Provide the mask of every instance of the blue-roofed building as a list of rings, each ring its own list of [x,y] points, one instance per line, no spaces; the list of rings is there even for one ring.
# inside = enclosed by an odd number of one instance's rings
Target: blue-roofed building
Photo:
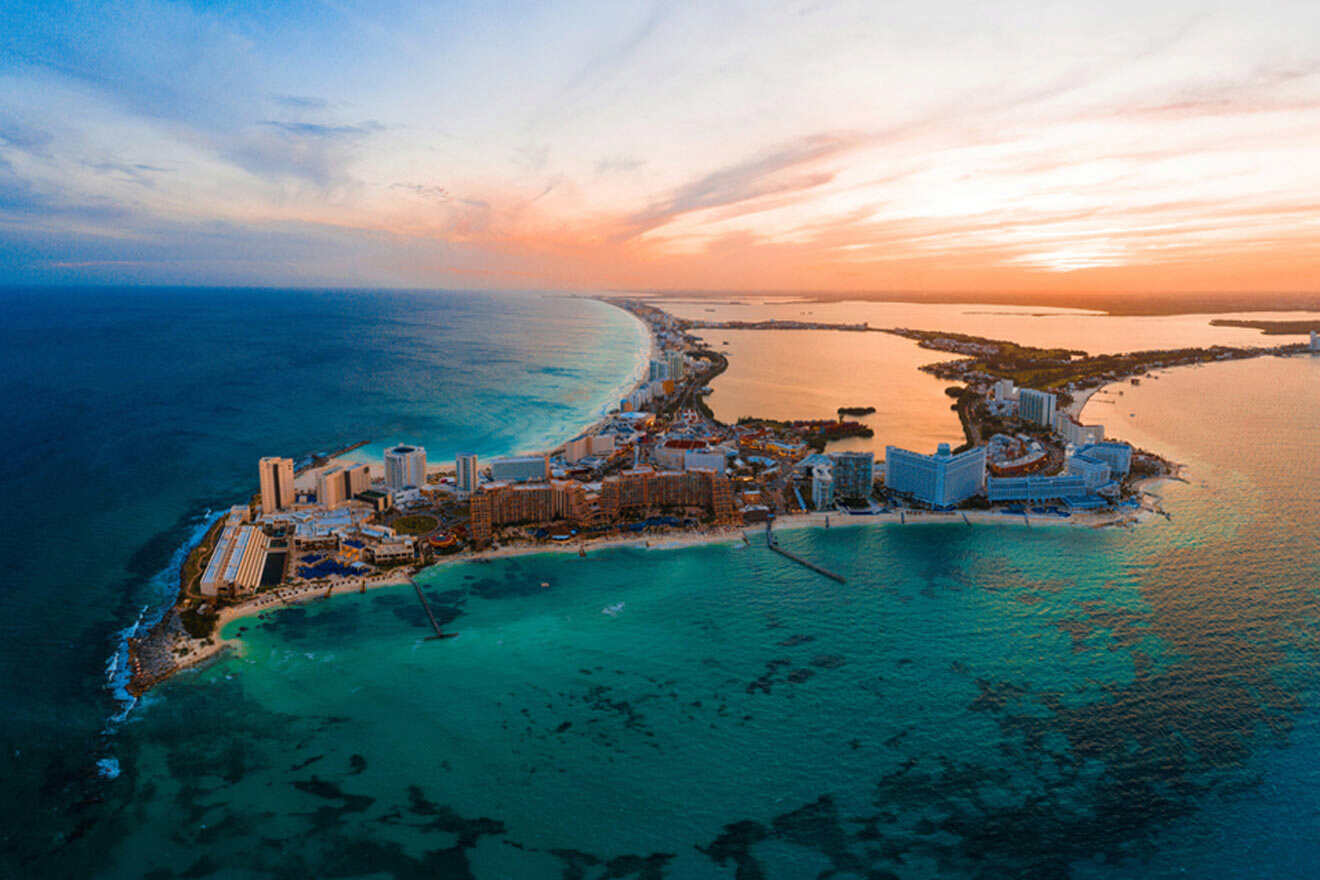
[[[1117,478],[1127,475],[1131,469],[1132,448],[1130,444],[1116,441],[1106,441],[1098,443],[1088,444],[1079,448],[1077,454],[1104,461],[1109,464],[1112,477]]]

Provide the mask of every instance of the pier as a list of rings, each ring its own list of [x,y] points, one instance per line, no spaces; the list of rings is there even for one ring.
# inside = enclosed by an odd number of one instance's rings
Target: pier
[[[408,581],[414,588],[417,594],[419,600],[434,630],[435,634],[427,637],[427,640],[452,638],[457,633],[445,633],[436,620],[430,608],[420,587],[414,579],[409,576]]]
[[[769,549],[817,573],[841,583],[846,583],[846,579],[842,576],[807,560],[779,546],[777,538],[772,534],[770,522],[767,522],[766,532],[767,542]]]

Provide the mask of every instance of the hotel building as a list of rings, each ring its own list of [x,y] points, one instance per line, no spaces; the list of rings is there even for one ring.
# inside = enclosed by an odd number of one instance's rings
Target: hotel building
[[[477,454],[459,454],[456,459],[456,482],[459,489],[466,492],[472,492],[477,489],[479,482],[479,463]]]
[[[811,475],[811,498],[813,508],[817,510],[827,510],[834,507],[834,484],[831,465],[820,464],[812,468]]]
[[[369,489],[371,484],[369,466],[365,464],[343,466],[333,466],[319,472],[316,479],[317,502],[322,508],[335,509],[350,500],[358,494]]]
[[[1083,425],[1076,419],[1067,413],[1061,411],[1056,414],[1056,432],[1067,442],[1079,447],[1085,445],[1101,442],[1104,438],[1104,425]]]
[[[834,495],[838,498],[849,499],[868,499],[872,494],[874,479],[874,454],[870,452],[842,452],[831,455],[833,466]]]
[[[548,456],[534,456],[499,458],[491,461],[491,474],[493,482],[526,482],[545,481],[549,479],[549,471]]]
[[[424,447],[407,445],[398,445],[384,451],[385,482],[388,488],[395,491],[410,487],[422,487],[426,485],[426,453]]]
[[[1054,394],[1031,389],[1022,388],[1018,391],[1019,400],[1018,409],[1020,418],[1053,429],[1055,424],[1055,415],[1057,399]]]
[[[269,514],[292,507],[295,499],[294,488],[294,470],[292,458],[265,457],[259,460],[259,478],[262,514]]]
[[[1014,477],[1000,478],[992,477],[987,480],[987,494],[991,502],[1015,501],[1036,502],[1060,500],[1065,501],[1079,501],[1088,497],[1089,493],[1083,475],[1065,475],[1044,477]]]
[[[1111,476],[1122,477],[1128,474],[1131,466],[1132,448],[1128,443],[1108,441],[1083,446],[1077,450],[1077,454],[1106,462],[1110,466]]]
[[[952,507],[984,491],[986,466],[985,447],[979,447],[954,455],[948,443],[938,445],[935,455],[925,455],[891,446],[886,447],[886,486],[889,490],[912,497],[936,509]]]

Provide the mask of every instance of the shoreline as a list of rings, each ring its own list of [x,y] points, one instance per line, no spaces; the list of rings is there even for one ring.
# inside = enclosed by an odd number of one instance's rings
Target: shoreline
[[[307,604],[335,596],[359,594],[382,588],[407,586],[414,577],[435,568],[464,564],[483,564],[498,560],[535,556],[579,556],[628,548],[659,552],[684,550],[700,546],[743,543],[764,530],[760,525],[692,532],[668,532],[631,536],[616,535],[563,544],[513,543],[478,553],[460,552],[415,569],[411,568],[372,580],[361,579],[333,584],[279,589],[220,611],[211,644],[195,643],[187,654],[180,656],[176,671],[199,667],[231,650],[241,656],[243,641],[239,636],[223,637],[223,630],[234,622],[278,610]],[[1050,515],[1031,519],[1031,515],[989,510],[930,511],[905,509],[873,514],[857,514],[813,512],[781,515],[774,520],[774,532],[812,529],[944,526],[1007,526],[1021,528],[1063,528],[1097,530],[1128,527],[1147,523],[1163,513],[1158,509],[1144,505],[1134,511],[1076,512],[1066,518]],[[1180,475],[1150,477],[1133,484],[1142,497],[1157,497],[1147,487]]]
[[[683,549],[701,545],[744,541],[762,528],[760,524],[707,531],[609,536],[564,544],[518,543],[478,552],[464,550],[421,567],[411,566],[370,579],[358,578],[327,584],[277,588],[244,602],[219,609],[211,635],[205,639],[189,638],[182,642],[187,651],[179,652],[180,641],[176,639],[171,650],[174,666],[156,675],[140,671],[133,642],[128,643],[132,678],[128,692],[136,697],[177,673],[209,663],[230,649],[241,655],[242,639],[221,637],[224,628],[241,619],[337,595],[408,584],[413,576],[433,567],[461,563],[481,563],[499,559],[540,554],[558,554],[641,546],[645,549]],[[774,527],[781,530],[921,525],[1010,525],[1030,527],[1109,528],[1137,526],[1165,513],[1162,509],[1146,506],[1147,497],[1159,498],[1146,491],[1146,486],[1167,479],[1180,479],[1181,466],[1174,464],[1173,474],[1150,477],[1133,483],[1142,505],[1136,509],[1074,512],[1069,517],[1050,516],[1032,521],[1031,515],[991,510],[936,511],[899,509],[877,514],[853,515],[836,511],[783,514],[775,518]],[[589,297],[624,312],[644,329],[649,343],[642,348],[634,373],[625,387],[635,390],[646,383],[646,365],[661,349],[660,339],[648,322],[606,297]],[[1067,410],[1079,416],[1090,397],[1113,382],[1080,391]],[[602,425],[610,418],[606,411],[573,436]],[[161,624],[176,616],[179,599],[161,617]],[[185,562],[200,543],[188,547],[184,555]],[[545,451],[551,453],[562,448],[569,438]]]

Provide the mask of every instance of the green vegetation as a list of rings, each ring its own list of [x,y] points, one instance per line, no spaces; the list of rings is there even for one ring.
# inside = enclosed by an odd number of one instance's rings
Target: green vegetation
[[[415,514],[401,517],[393,522],[392,526],[398,533],[408,535],[423,535],[435,530],[439,525],[439,520],[434,516],[423,514]]]
[[[202,639],[209,638],[214,633],[218,620],[218,616],[212,613],[208,614],[201,613],[198,606],[189,606],[179,612],[180,621],[190,637],[196,639]]]

